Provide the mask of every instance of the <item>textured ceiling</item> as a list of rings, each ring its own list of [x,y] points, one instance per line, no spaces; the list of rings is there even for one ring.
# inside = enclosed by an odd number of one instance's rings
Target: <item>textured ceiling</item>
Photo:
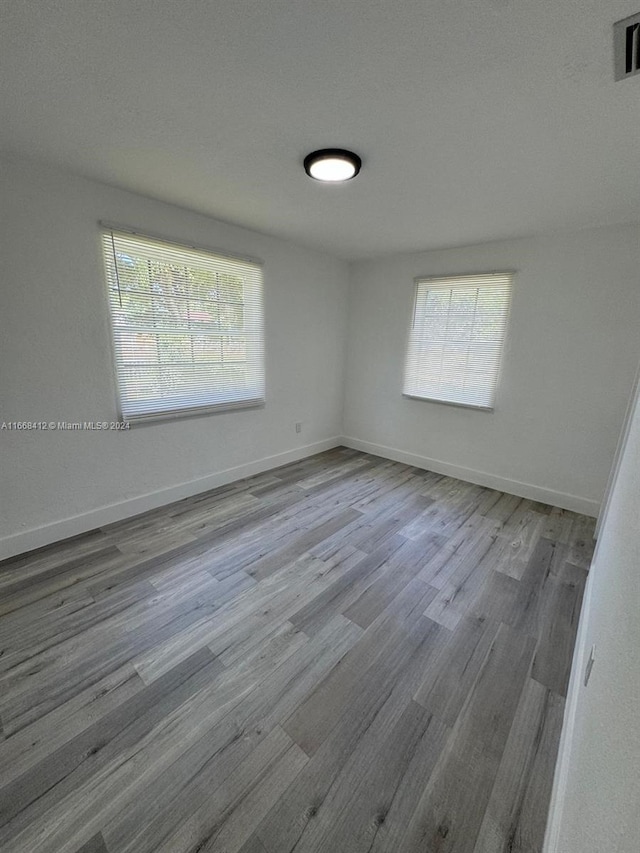
[[[0,151],[54,162],[65,169],[348,258],[472,243],[554,230],[640,220],[640,77],[613,83],[612,22],[640,10],[640,0],[282,0],[7,0],[0,10]],[[365,161],[359,179],[342,186],[321,186],[306,177],[300,163],[310,149],[335,146],[353,148]]]

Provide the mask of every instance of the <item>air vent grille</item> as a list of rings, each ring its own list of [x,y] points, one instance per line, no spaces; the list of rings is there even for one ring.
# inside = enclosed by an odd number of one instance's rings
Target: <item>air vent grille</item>
[[[640,73],[640,12],[614,24],[614,51],[615,79],[620,80]]]

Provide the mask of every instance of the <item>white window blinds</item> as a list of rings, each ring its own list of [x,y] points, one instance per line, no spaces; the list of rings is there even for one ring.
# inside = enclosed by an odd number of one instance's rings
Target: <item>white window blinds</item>
[[[258,404],[264,401],[263,293],[262,268],[258,263],[224,256],[131,233],[105,229],[102,240],[111,316],[121,416],[131,421],[216,408],[230,408]]]
[[[492,274],[420,279],[416,280],[415,303],[406,356],[404,390],[405,396],[488,409],[493,408],[508,316],[513,273],[505,272]]]

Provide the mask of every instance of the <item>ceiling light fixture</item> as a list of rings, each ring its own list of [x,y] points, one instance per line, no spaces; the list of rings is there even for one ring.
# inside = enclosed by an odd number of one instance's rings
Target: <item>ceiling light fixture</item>
[[[313,179],[324,182],[336,183],[348,181],[353,178],[359,173],[362,163],[361,158],[356,154],[350,151],[341,149],[323,149],[311,153],[304,158],[304,171]]]

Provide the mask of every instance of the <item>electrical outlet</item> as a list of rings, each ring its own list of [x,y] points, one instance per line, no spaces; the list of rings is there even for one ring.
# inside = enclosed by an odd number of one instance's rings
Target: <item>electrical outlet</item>
[[[584,682],[584,686],[587,686],[590,678],[593,666],[595,659],[596,647],[594,644],[591,649],[585,670]]]
[[[296,422],[295,425],[295,432],[298,433],[298,434],[302,432],[302,423],[300,422]]]

